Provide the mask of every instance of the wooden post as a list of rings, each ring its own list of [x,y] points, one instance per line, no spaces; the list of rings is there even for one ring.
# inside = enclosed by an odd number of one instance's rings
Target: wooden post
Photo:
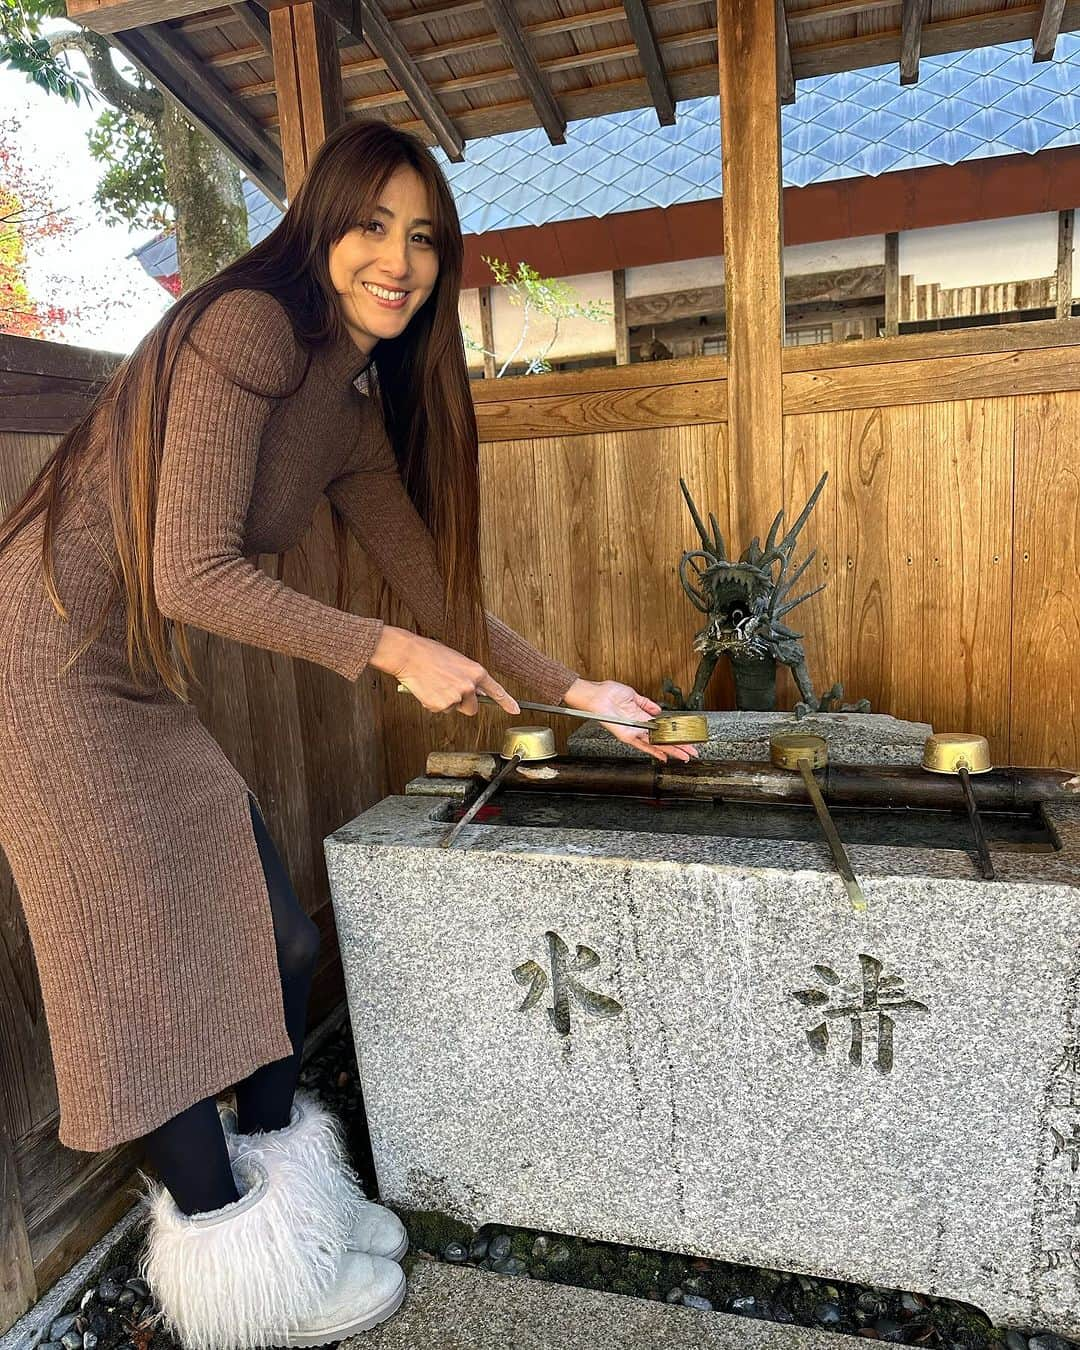
[[[899,232],[890,232],[885,234],[885,270],[884,275],[885,293],[885,337],[898,336],[900,298],[899,249]]]
[[[780,141],[776,41],[776,10],[772,4],[748,4],[743,0],[717,0],[722,153],[729,422],[729,505],[732,548],[742,549],[752,535],[762,536],[783,500],[782,352],[784,315],[782,260]]]
[[[492,286],[480,286],[479,291],[479,301],[481,325],[481,339],[484,350],[484,379],[493,379],[497,378],[492,306]]]
[[[281,143],[283,155],[287,196],[291,199],[299,186],[310,162],[322,141],[345,120],[335,22],[309,0],[296,4],[274,9],[269,12]]]
[[[1058,248],[1056,274],[1056,318],[1071,317],[1073,296],[1073,255],[1074,209],[1059,211]]]
[[[615,356],[617,365],[625,365],[630,363],[629,348],[629,336],[626,312],[626,286],[625,269],[617,269],[612,272],[613,284],[613,312],[615,332]]]
[[[35,1301],[37,1292],[30,1246],[12,1149],[6,1122],[0,1114],[0,1334],[6,1331]]]

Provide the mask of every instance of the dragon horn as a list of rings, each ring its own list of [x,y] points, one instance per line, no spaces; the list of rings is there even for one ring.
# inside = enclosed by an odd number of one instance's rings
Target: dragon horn
[[[709,609],[707,600],[700,591],[689,582],[686,575],[687,565],[695,558],[702,555],[695,552],[685,551],[680,562],[679,569],[680,580],[684,590],[693,605],[701,611],[707,613]]]
[[[777,601],[782,600],[786,594],[790,592],[797,583],[799,579],[816,556],[817,550],[813,549],[807,556],[787,581],[781,586],[777,586],[776,595]],[[778,581],[783,577],[783,571]]]
[[[778,512],[773,522],[768,535],[765,548],[765,554],[768,555],[774,550],[776,535],[783,521],[784,513],[783,507]]]
[[[706,532],[705,527],[698,512],[684,479],[680,476],[679,483],[691,515],[701,537],[702,542],[706,550],[710,550],[712,542]]]
[[[714,534],[714,551],[718,559],[722,561],[726,560],[726,555],[723,537],[721,534],[717,520],[714,514],[710,513],[709,518]]]
[[[828,476],[827,470],[822,475],[811,496],[794,524],[777,547],[779,552],[789,551],[793,547],[799,533],[806,522],[823,488]]]
[[[823,582],[818,586],[794,600],[789,601],[777,608],[774,617],[779,618],[808,599],[815,594],[824,589],[827,583]]]
[[[771,616],[774,614],[776,606],[789,586],[782,585],[791,555],[779,554],[780,568],[776,578],[766,612]],[[769,568],[774,564],[770,561]]]

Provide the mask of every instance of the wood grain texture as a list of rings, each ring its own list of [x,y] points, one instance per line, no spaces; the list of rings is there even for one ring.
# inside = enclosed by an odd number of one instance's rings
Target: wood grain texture
[[[1012,760],[1018,764],[1040,764],[1073,768],[1080,765],[1080,454],[1080,393],[1070,392],[1017,399],[1016,404],[1016,506],[1012,566]]]
[[[1073,296],[1073,264],[1075,213],[1074,208],[1058,212],[1058,243],[1055,282],[1055,310],[1057,319],[1068,319],[1071,315]]]
[[[0,1120],[0,1335],[36,1300],[37,1292],[30,1244],[12,1145],[5,1124]]]
[[[744,4],[742,0],[717,0],[721,137],[723,175],[729,443],[729,524],[736,535],[746,533],[766,512],[782,490],[782,434],[783,390],[781,368],[784,315],[783,306],[780,147],[776,46],[776,10],[772,4]]]
[[[299,186],[310,162],[321,143],[345,118],[334,20],[310,0],[270,11],[270,22],[286,190],[291,200]]]
[[[504,401],[489,399],[475,403],[480,441],[536,436],[549,437],[677,426],[692,422],[710,423],[727,420],[727,383],[721,379],[708,382],[657,384],[645,388],[637,384],[627,389],[600,389],[595,392],[554,394],[549,397],[508,395]],[[644,363],[653,369],[653,380],[659,378],[655,367],[665,368],[672,362]],[[618,368],[635,372],[641,365]]]
[[[940,730],[975,730],[987,736],[998,759],[1008,754],[1008,639],[1012,437],[1010,404],[999,399],[909,408],[869,410],[789,419],[786,440],[790,514],[798,510],[822,470],[831,477],[807,530],[807,548],[816,543],[820,555],[806,578],[812,584],[828,579],[829,590],[792,616],[795,628],[806,632],[817,694],[841,678],[847,699],[870,697],[876,710],[929,721]]]
[[[894,362],[878,366],[844,367],[789,372],[784,379],[785,409],[792,414],[959,400],[972,397],[1012,397],[1019,394],[1068,391],[1080,387],[1080,349],[1062,348],[951,356],[908,363]]]

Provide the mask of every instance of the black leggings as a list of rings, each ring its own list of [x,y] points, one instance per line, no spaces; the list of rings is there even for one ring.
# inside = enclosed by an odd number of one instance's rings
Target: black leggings
[[[249,793],[249,807],[271,905],[286,1024],[294,1054],[264,1065],[235,1085],[239,1131],[276,1130],[289,1123],[304,1041],[308,1000],[320,944],[318,927],[304,912],[253,796]],[[215,1095],[198,1101],[145,1136],[146,1156],[180,1208],[186,1215],[219,1208],[240,1198],[232,1173]]]

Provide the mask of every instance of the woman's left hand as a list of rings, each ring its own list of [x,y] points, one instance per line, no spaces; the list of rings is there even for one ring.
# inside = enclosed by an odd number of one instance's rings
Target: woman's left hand
[[[584,711],[631,719],[640,719],[643,724],[641,731],[623,725],[602,723],[617,739],[663,762],[669,759],[685,762],[698,756],[698,749],[691,744],[654,745],[649,741],[648,720],[664,712],[659,704],[638,693],[631,686],[610,680],[594,682],[578,679],[563,696],[564,705]]]

